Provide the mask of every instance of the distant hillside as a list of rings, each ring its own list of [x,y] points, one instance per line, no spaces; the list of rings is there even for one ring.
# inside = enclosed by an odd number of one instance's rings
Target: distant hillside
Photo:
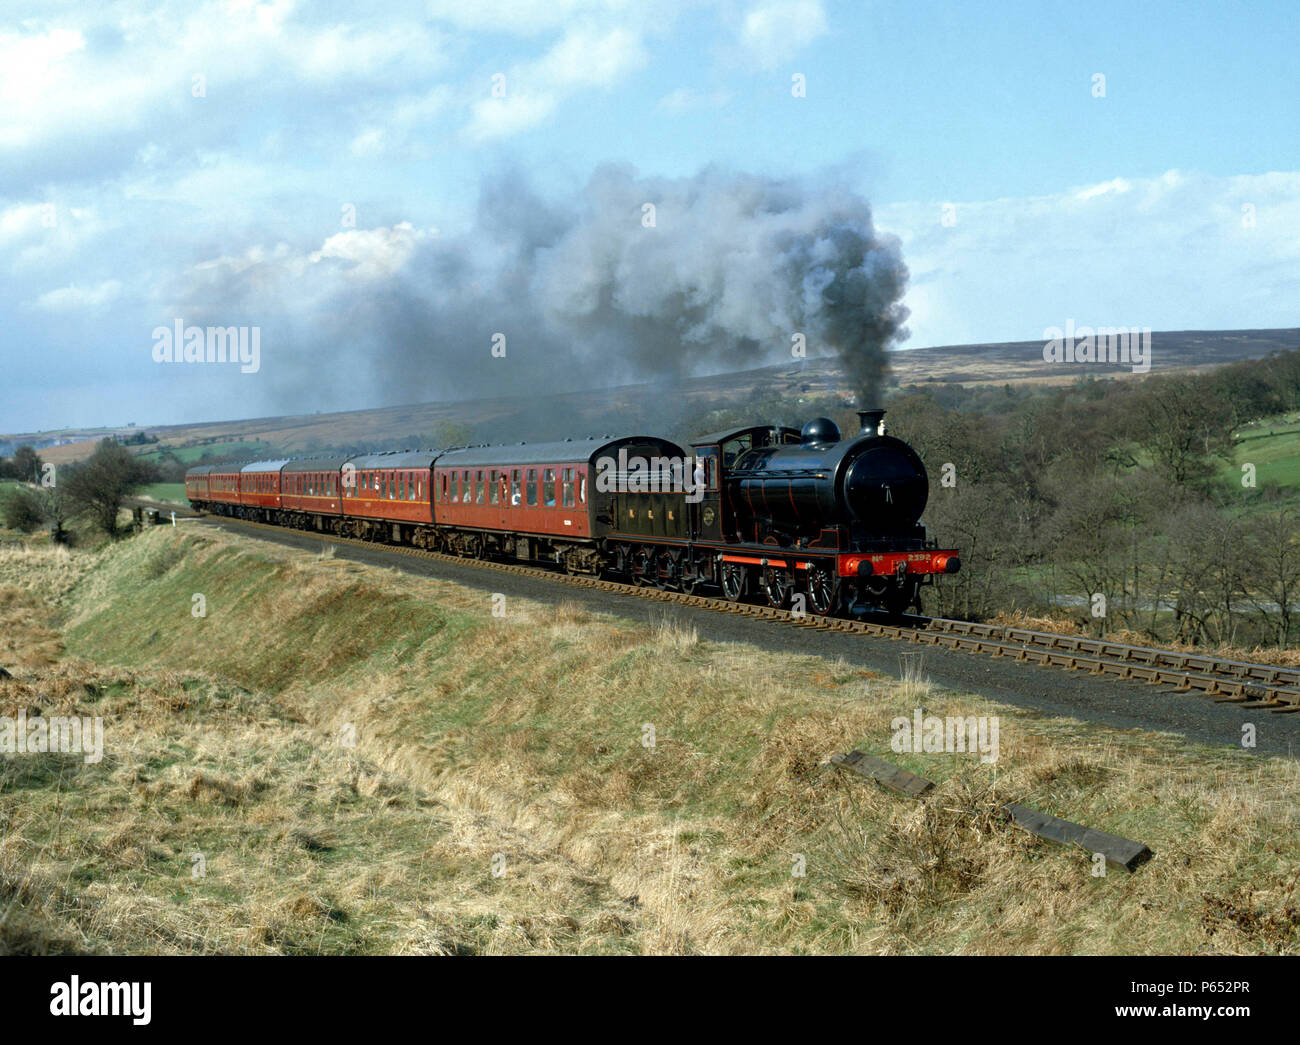
[[[146,430],[160,442],[140,449],[193,448],[243,442],[267,443],[282,452],[301,453],[327,447],[350,446],[384,447],[417,436],[426,443],[441,422],[471,422],[489,427],[495,438],[508,439],[581,434],[617,428],[630,405],[669,400],[675,411],[695,411],[763,400],[850,396],[850,386],[833,360],[817,359],[720,375],[692,378],[670,388],[650,383],[526,398],[517,396],[383,407],[354,411],[151,427]],[[1065,384],[1086,373],[1110,376],[1130,376],[1129,366],[1044,363],[1042,340],[902,350],[891,354],[890,388],[928,382]],[[1204,368],[1300,347],[1300,328],[1262,330],[1156,332],[1152,336],[1152,372]],[[135,434],[141,428],[0,434],[0,455],[25,442],[35,445],[45,459],[59,463],[86,457],[96,440],[110,434]]]

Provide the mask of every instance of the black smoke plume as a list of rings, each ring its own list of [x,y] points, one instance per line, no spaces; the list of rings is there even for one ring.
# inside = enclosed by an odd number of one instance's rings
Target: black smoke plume
[[[289,412],[482,397],[550,393],[656,379],[668,391],[679,378],[793,361],[794,336],[803,335],[808,357],[836,356],[864,406],[877,404],[889,348],[906,336],[902,298],[908,276],[896,239],[876,232],[867,200],[843,188],[707,169],[689,178],[641,178],[625,166],[601,166],[574,199],[547,199],[516,172],[495,176],[482,184],[476,219],[467,233],[445,236],[404,225],[342,232],[312,252],[273,251],[203,268],[201,278],[180,295],[186,318],[199,323],[254,322],[263,325],[263,368],[275,392],[276,407]],[[495,334],[505,334],[505,357],[491,354]]]

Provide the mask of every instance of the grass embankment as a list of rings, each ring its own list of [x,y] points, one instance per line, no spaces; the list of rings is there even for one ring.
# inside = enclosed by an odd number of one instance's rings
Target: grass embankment
[[[1297,765],[1026,715],[1013,709],[817,659],[705,642],[669,618],[654,630],[580,610],[508,599],[499,618],[485,593],[221,535],[165,528],[89,555],[50,550],[0,556],[0,614],[12,644],[1,655],[34,678],[0,682],[0,714],[26,708],[104,716],[105,760],[88,766],[76,756],[0,758],[0,946],[21,950],[308,952],[1160,952],[1297,950]],[[1149,843],[1158,856],[1135,875],[1092,876],[1088,854],[1051,848],[998,821],[994,808],[1009,798]],[[923,703],[930,714],[1000,715],[1000,761],[995,770],[966,755],[892,755],[889,722]],[[913,802],[821,765],[830,754],[859,745],[942,783],[926,802]],[[194,594],[205,596],[206,617],[192,616]]]

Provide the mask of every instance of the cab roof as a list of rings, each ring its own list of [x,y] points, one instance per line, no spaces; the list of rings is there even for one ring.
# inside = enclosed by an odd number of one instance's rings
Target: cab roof
[[[650,446],[664,453],[684,457],[686,452],[678,445],[660,437],[640,435],[628,435],[619,437],[607,436],[583,439],[495,446],[473,447],[445,452],[437,461],[437,467],[457,468],[468,467],[574,463],[583,462],[594,464],[596,458],[618,450],[622,446]]]

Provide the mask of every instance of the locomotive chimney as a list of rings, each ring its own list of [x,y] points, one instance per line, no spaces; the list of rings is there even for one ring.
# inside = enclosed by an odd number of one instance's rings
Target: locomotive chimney
[[[865,409],[857,411],[862,426],[859,435],[872,436],[883,434],[883,423],[884,409]]]

